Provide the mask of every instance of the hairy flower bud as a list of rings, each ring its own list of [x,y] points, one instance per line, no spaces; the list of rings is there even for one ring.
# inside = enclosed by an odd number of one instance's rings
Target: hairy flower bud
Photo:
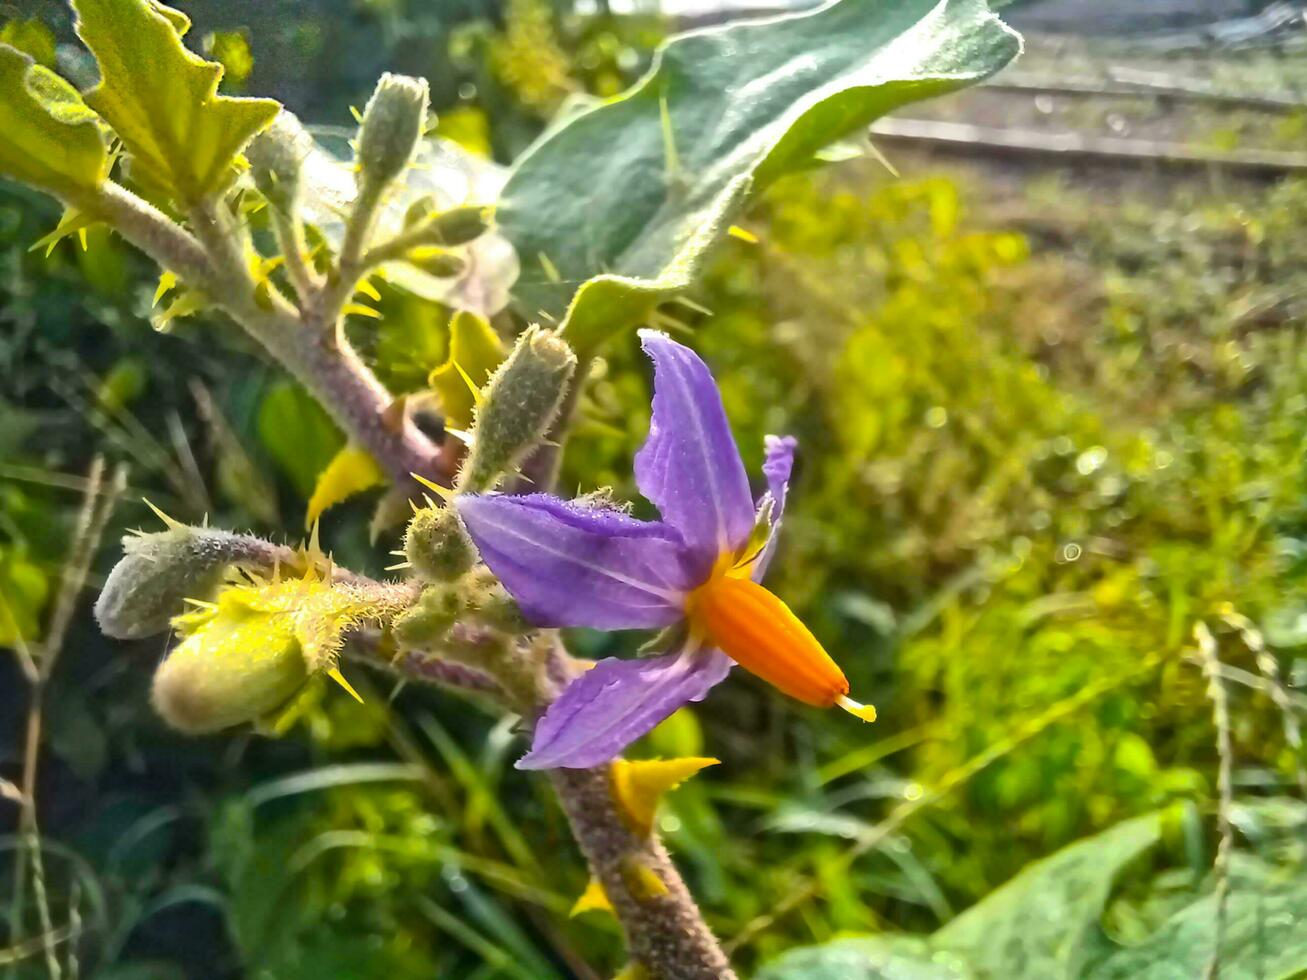
[[[292,113],[282,110],[269,127],[254,138],[245,151],[256,186],[273,206],[284,212],[291,212],[298,203],[301,169],[304,161],[312,149],[312,139]]]
[[[556,416],[576,365],[576,356],[559,334],[533,325],[523,332],[512,352],[491,377],[483,391],[483,401],[477,409],[472,448],[459,476],[458,489],[471,492],[483,492],[491,489],[531,451],[538,445]]]
[[[187,625],[195,629],[168,655],[155,674],[152,694],[155,708],[171,727],[189,734],[203,734],[255,720],[276,710],[292,698],[308,678],[310,672],[299,641],[290,625],[249,609],[243,602],[223,596],[215,609],[194,615],[201,621]]]
[[[405,551],[407,558],[419,576],[428,580],[442,582],[454,581],[468,571],[476,561],[477,555],[475,547],[463,528],[461,520],[452,508],[436,508],[428,507],[417,512],[409,524],[406,534]]]
[[[492,209],[475,205],[469,205],[453,208],[435,215],[429,219],[424,227],[428,230],[430,239],[433,243],[450,247],[466,244],[484,234],[489,228]]]
[[[464,260],[457,255],[438,247],[419,247],[406,253],[404,257],[405,262],[436,278],[449,278],[461,275],[467,266]]]
[[[451,584],[443,583],[426,588],[413,606],[394,620],[393,633],[396,641],[403,647],[420,648],[438,643],[458,619],[464,609],[464,603],[459,590]]]
[[[382,75],[365,109],[359,132],[357,154],[360,167],[360,180],[383,187],[398,177],[411,163],[418,141],[425,127],[428,101],[428,83],[423,79],[387,73]]]
[[[138,639],[165,631],[172,617],[181,611],[185,598],[207,599],[215,593],[228,566],[235,564],[263,567],[273,564],[276,547],[263,540],[225,531],[177,524],[164,532],[127,536],[123,539],[124,557],[114,566],[95,605],[95,615],[104,634],[117,639]]]

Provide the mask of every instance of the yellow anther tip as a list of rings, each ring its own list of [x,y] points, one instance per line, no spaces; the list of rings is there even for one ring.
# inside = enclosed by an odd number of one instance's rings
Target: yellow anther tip
[[[864,705],[845,696],[840,696],[835,703],[844,710],[866,722],[870,723],[877,720],[877,712],[875,706],[870,704]]]

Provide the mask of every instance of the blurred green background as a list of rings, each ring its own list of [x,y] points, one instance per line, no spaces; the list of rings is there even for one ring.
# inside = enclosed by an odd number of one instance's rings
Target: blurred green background
[[[660,824],[705,911],[746,972],[783,951],[850,932],[931,932],[1039,858],[1128,818],[1169,806],[1163,846],[1130,881],[1199,887],[1212,865],[1218,743],[1193,630],[1204,623],[1226,668],[1236,794],[1269,799],[1299,795],[1304,757],[1291,743],[1307,677],[1307,233],[1307,179],[1248,177],[1229,167],[1077,166],[978,150],[960,160],[889,143],[848,147],[837,165],[786,179],[765,193],[688,303],[664,308],[660,324],[686,333],[715,369],[747,461],[758,462],[765,432],[795,432],[803,449],[773,586],[810,624],[881,718],[873,729],[791,703],[738,672],[706,709],[681,712],[640,745],[642,755],[713,754],[723,761],[670,798]],[[108,980],[261,977],[596,977],[622,963],[617,925],[600,915],[566,916],[587,875],[543,784],[511,769],[521,747],[509,722],[448,696],[354,673],[366,704],[323,690],[286,735],[185,739],[167,732],[148,707],[148,680],[166,642],[113,643],[97,635],[88,606],[126,527],[153,526],[143,496],[174,516],[284,537],[341,438],[321,410],[222,321],[184,321],[160,335],[148,320],[158,272],[106,232],[29,250],[59,219],[50,200],[5,185],[0,209],[0,647],[39,643],[48,629],[92,456],[129,465],[129,489],[109,526],[46,697],[37,795],[48,896],[58,922],[72,924],[83,974]],[[204,51],[228,65],[227,89],[275,96],[311,123],[345,125],[384,69],[429,77],[441,135],[508,163],[570,97],[615,94],[641,73],[668,23],[530,0],[182,2]],[[1158,138],[1213,152],[1301,149],[1307,114],[1122,96],[1079,97],[984,89],[916,110],[929,119],[1024,125],[1039,131]],[[1067,39],[1033,34],[1020,71],[1047,77],[1111,62],[1261,91],[1302,91],[1307,71],[1279,48],[1165,52],[1121,39]],[[648,428],[649,375],[632,342],[607,349],[568,454],[564,486],[633,492],[629,461]],[[445,357],[447,312],[393,291],[358,344],[395,390],[415,389]],[[75,77],[86,70],[61,3],[0,4],[1,36]],[[42,960],[18,943],[38,926],[28,895],[12,895],[15,805],[0,797],[0,912],[10,940],[0,976],[45,976]],[[0,659],[0,777],[20,783],[29,695],[18,656]],[[328,514],[323,541],[343,563],[378,574],[389,558],[368,543],[368,498]],[[1159,914],[1126,883],[1115,927],[1124,936]],[[577,649],[600,656],[633,638],[581,634]]]

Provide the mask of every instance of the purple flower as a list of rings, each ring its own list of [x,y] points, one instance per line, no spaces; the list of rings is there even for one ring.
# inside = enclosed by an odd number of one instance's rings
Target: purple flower
[[[642,346],[655,363],[655,391],[649,437],[635,459],[636,484],[662,515],[661,521],[644,522],[612,509],[565,501],[547,494],[461,496],[455,503],[485,562],[514,596],[527,619],[541,627],[585,626],[604,630],[679,627],[673,651],[644,659],[605,658],[571,683],[538,721],[531,751],[516,764],[521,768],[590,767],[610,760],[685,703],[701,701],[737,662],[797,699],[819,706],[839,705],[869,721],[875,710],[848,699],[848,681],[812,635],[782,601],[758,584],[770,560],[785,504],[796,439],[768,436],[763,470],[768,489],[756,504],[714,380],[697,354],[658,331],[641,331]]]

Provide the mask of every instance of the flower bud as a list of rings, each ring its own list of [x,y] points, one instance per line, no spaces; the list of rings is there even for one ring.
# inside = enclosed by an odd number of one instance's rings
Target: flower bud
[[[411,163],[418,141],[425,127],[428,101],[428,83],[423,79],[387,73],[382,75],[365,109],[359,132],[357,153],[360,169],[360,180],[384,187],[398,177]]]
[[[253,610],[234,591],[222,594],[216,606],[178,619],[178,628],[190,633],[164,660],[153,678],[153,701],[157,711],[171,727],[189,734],[205,734],[261,718],[280,708],[297,693],[309,676],[309,668],[292,625],[285,617]]]
[[[466,607],[480,622],[489,627],[510,634],[530,632],[533,628],[527,621],[517,603],[488,568],[482,566],[460,580],[460,590]]]
[[[406,533],[405,554],[419,576],[428,580],[442,582],[454,581],[468,571],[477,560],[477,552],[454,509],[429,507],[418,511],[410,522]]]
[[[438,247],[420,247],[411,250],[404,255],[404,262],[436,278],[451,278],[461,275],[466,268],[466,264],[459,256]]]
[[[458,480],[458,489],[471,492],[483,492],[491,489],[541,441],[557,414],[576,365],[576,356],[559,334],[533,325],[521,334],[514,349],[491,377],[483,391],[483,401],[477,409],[472,447]]]
[[[245,151],[245,155],[250,164],[252,176],[259,190],[270,203],[281,211],[289,213],[297,206],[300,187],[301,168],[312,147],[312,139],[292,113],[282,110],[267,129],[255,136]]]
[[[418,648],[438,644],[463,612],[464,606],[459,590],[452,585],[443,583],[426,588],[413,606],[394,620],[393,633],[396,641],[403,647]]]
[[[424,226],[428,233],[429,240],[437,244],[451,247],[466,244],[484,234],[489,227],[492,210],[483,206],[471,205],[453,208],[435,215],[427,220]]]
[[[103,633],[116,639],[138,639],[167,630],[171,618],[182,610],[184,599],[207,599],[215,593],[228,566],[234,564],[269,565],[272,546],[260,539],[219,530],[174,524],[168,531],[123,537],[124,556],[113,568],[95,605],[95,615]]]

